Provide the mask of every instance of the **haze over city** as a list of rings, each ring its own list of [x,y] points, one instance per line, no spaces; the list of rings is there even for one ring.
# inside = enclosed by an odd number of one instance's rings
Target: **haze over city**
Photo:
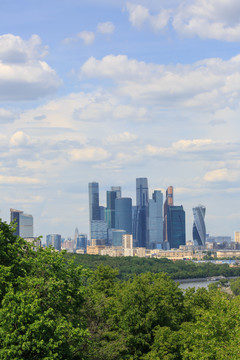
[[[36,2],[11,0],[11,2],[1,1],[0,28],[0,118],[1,125],[0,142],[0,197],[0,217],[9,222],[9,208],[20,209],[34,216],[34,236],[59,233],[64,237],[73,235],[76,226],[81,233],[88,233],[89,226],[88,203],[88,182],[98,181],[100,188],[100,205],[106,205],[106,191],[112,186],[121,186],[123,195],[132,198],[135,204],[135,178],[147,176],[149,183],[149,192],[159,188],[164,194],[169,185],[173,185],[175,202],[183,206],[186,213],[187,241],[192,235],[192,208],[200,204],[206,206],[206,231],[212,235],[231,235],[240,230],[239,187],[240,109],[240,3],[236,0],[142,1],[79,0],[47,1]]]

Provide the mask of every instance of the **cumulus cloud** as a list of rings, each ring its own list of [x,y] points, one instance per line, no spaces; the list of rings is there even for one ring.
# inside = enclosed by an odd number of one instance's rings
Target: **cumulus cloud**
[[[172,8],[166,7],[161,9],[161,11],[151,16],[150,9],[140,4],[132,3],[127,2],[126,9],[129,14],[129,20],[134,27],[141,28],[143,25],[148,24],[155,30],[159,30],[165,27],[171,22],[174,29],[183,36],[190,37],[197,36],[201,38],[206,38],[227,41],[240,41],[240,4],[238,0],[190,0],[188,1],[180,1],[179,5],[174,7],[175,4],[169,4]]]
[[[225,168],[221,168],[223,169],[218,169],[207,172],[204,176],[204,180],[208,182],[221,182],[225,181],[229,182],[233,182],[239,179],[239,173],[238,171]]]
[[[78,33],[77,37],[80,39],[82,39],[85,44],[88,45],[92,44],[94,42],[95,38],[95,34],[92,32],[87,31],[83,31],[83,32]]]
[[[110,156],[109,152],[102,148],[96,147],[85,147],[87,148],[77,149],[73,149],[70,151],[69,152],[69,157],[71,161],[86,162],[96,162],[100,161],[105,160]]]
[[[170,18],[171,11],[168,9],[164,9],[160,11],[157,15],[150,15],[150,14],[149,10],[145,7],[139,4],[127,3],[126,6],[126,10],[128,11],[129,15],[129,21],[131,22],[133,26],[140,28],[141,27],[146,23],[150,25],[153,29],[158,30],[163,29],[167,24]]]
[[[103,34],[110,34],[114,32],[115,28],[114,24],[111,22],[102,22],[104,23],[99,23],[97,26],[97,31]]]
[[[181,3],[173,19],[173,25],[176,31],[186,36],[198,36],[202,38],[207,38],[228,41],[240,41],[240,4],[238,0],[193,0],[189,2]]]
[[[56,90],[62,83],[56,73],[46,62],[42,60],[47,53],[47,48],[41,45],[41,40],[37,35],[33,35],[29,40],[24,40],[18,36],[15,36],[11,34],[8,34],[0,36],[0,100],[8,101],[19,100],[31,100],[46,96],[56,91]]]
[[[19,147],[28,145],[30,142],[30,138],[27,134],[22,131],[18,131],[12,135],[10,139],[10,146],[15,147]]]
[[[154,103],[166,108],[176,106],[181,106],[185,108],[195,108],[207,110],[215,110],[228,107],[231,108],[239,107],[240,85],[240,54],[226,61],[216,58],[205,59],[192,64],[188,64],[172,66],[160,65],[148,63],[131,59],[124,55],[108,55],[99,60],[93,57],[89,58],[83,65],[80,70],[80,78],[88,77],[91,78],[106,78],[110,79],[117,84],[119,92],[123,95],[128,96],[136,100],[147,103]]]
[[[169,157],[174,157],[178,154],[191,154],[190,160],[195,153],[197,157],[200,154],[206,157],[207,160],[210,160],[215,157],[215,151],[221,157],[222,152],[227,153],[232,153],[236,147],[236,144],[225,141],[218,141],[210,139],[193,139],[191,140],[187,139],[183,139],[176,142],[173,142],[170,146],[166,147],[160,147],[152,145],[146,145],[143,151],[146,155],[152,156]]]

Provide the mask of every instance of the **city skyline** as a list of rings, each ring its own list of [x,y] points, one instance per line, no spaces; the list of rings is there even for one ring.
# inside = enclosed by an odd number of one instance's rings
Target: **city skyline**
[[[149,194],[156,190],[164,192],[170,183],[174,188],[174,203],[183,205],[186,215],[186,239],[191,239],[193,219],[192,208],[202,203],[207,207],[206,228],[211,235],[232,235],[239,230],[240,216],[239,206],[240,186],[240,125],[239,121],[240,109],[240,50],[240,6],[236,0],[210,1],[188,0],[127,0],[61,0],[61,6],[57,0],[36,2],[11,0],[11,2],[1,2],[0,27],[0,121],[1,125],[0,142],[0,217],[5,221],[9,222],[9,208],[21,209],[35,218],[34,232],[36,236],[58,233],[65,237],[73,235],[76,227],[83,233],[89,233],[88,194],[86,183],[97,181],[101,184],[100,204],[104,204],[109,184],[123,187],[123,197],[131,197],[135,203],[135,178],[147,177],[150,183]]]

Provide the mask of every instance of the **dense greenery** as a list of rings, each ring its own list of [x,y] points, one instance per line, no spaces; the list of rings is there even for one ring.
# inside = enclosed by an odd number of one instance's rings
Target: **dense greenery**
[[[176,279],[196,278],[216,276],[222,275],[225,276],[240,276],[240,267],[231,267],[227,264],[216,264],[208,262],[204,263],[195,263],[191,261],[178,260],[174,261],[165,258],[159,259],[153,258],[149,259],[137,257],[114,257],[95,255],[84,255],[78,254],[73,256],[73,254],[66,254],[69,259],[74,258],[75,263],[79,265],[80,264],[87,268],[94,270],[100,265],[107,265],[119,270],[119,279],[126,280],[136,275],[148,272],[155,273],[166,272],[171,278]]]
[[[228,295],[218,289],[189,289],[184,293],[167,274],[148,272],[123,281],[119,279],[118,270],[101,264],[93,271],[77,265],[61,253],[56,252],[52,249],[38,249],[34,251],[30,245],[14,235],[10,226],[0,221],[0,294],[1,298],[0,309],[0,360],[27,360],[31,359],[44,360],[128,360],[236,360],[240,358],[240,297]]]

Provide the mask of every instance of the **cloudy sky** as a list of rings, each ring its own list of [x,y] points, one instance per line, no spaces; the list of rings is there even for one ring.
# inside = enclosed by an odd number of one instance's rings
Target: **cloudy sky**
[[[150,191],[157,189],[164,191],[170,185],[174,186],[175,205],[183,205],[186,212],[187,239],[191,239],[192,207],[202,203],[207,208],[206,217],[207,232],[213,235],[232,235],[240,229],[240,0],[141,0],[137,1],[107,0],[20,0],[0,1],[0,120],[1,124],[0,141],[0,217],[8,222],[10,207],[22,210],[34,216],[34,235],[45,237],[49,233],[60,233],[64,237],[73,236],[76,226],[82,234],[88,232],[88,182],[99,181],[101,204],[105,205],[105,192],[113,185],[122,185],[123,196],[131,196],[135,202],[135,177],[148,177]]]

